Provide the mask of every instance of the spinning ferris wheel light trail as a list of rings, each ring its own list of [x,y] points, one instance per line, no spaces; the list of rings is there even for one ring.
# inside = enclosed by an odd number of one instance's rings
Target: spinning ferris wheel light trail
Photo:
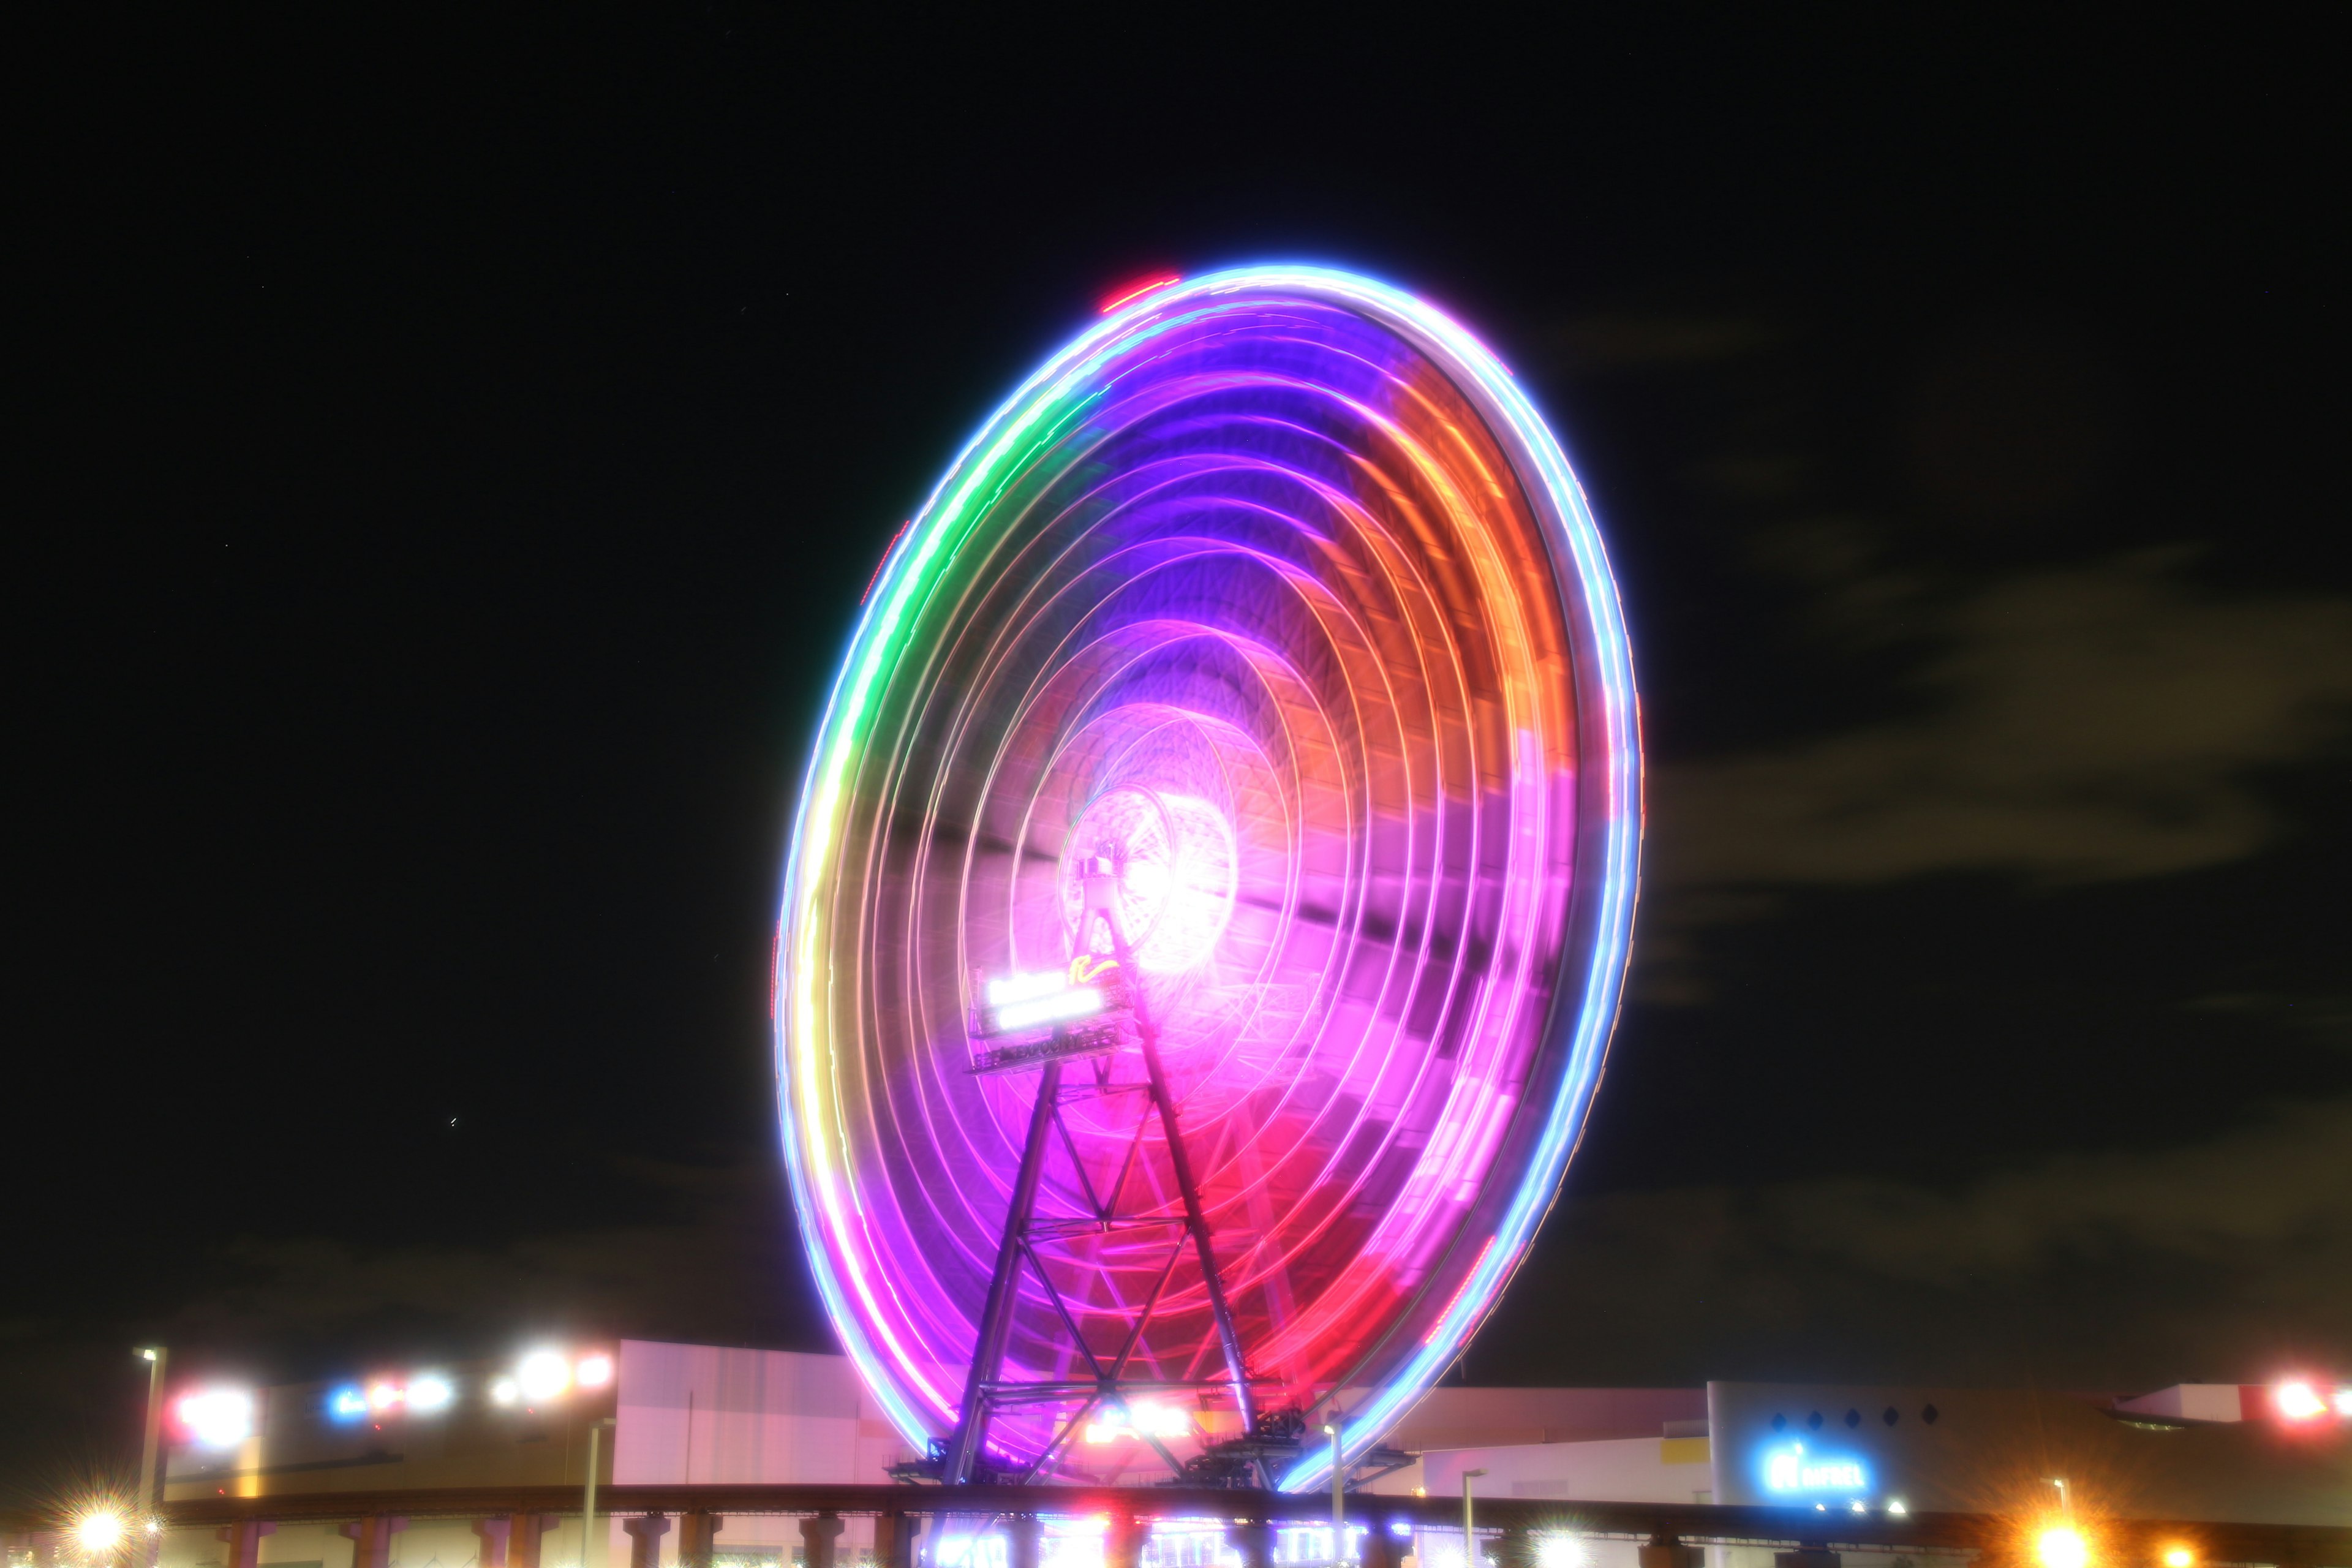
[[[1259,266],[1147,287],[1044,364],[987,423],[887,555],[835,682],[799,803],[777,943],[776,1024],[783,1140],[803,1242],[845,1349],[934,1479],[1040,1481],[1141,1473],[1301,1489],[1355,1465],[1458,1353],[1524,1256],[1582,1131],[1615,1016],[1632,919],[1640,824],[1638,722],[1626,637],[1598,531],[1556,441],[1506,370],[1463,329],[1423,301],[1368,279],[1317,268]],[[1331,1449],[1302,1439],[1309,1415],[1339,1427]]]

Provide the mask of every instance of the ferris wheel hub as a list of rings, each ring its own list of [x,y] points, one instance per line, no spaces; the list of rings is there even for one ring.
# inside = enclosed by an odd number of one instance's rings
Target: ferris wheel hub
[[[1108,951],[1102,923],[1086,919],[1091,911],[1113,915],[1125,933],[1139,970],[1150,975],[1174,975],[1191,971],[1210,955],[1230,921],[1238,890],[1235,836],[1218,807],[1196,796],[1123,783],[1094,798],[1070,830],[1061,874],[1061,906],[1066,924],[1080,951]]]

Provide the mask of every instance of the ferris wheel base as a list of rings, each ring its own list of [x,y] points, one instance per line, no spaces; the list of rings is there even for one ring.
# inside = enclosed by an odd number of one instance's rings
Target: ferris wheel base
[[[1276,1491],[1276,1479],[1292,1468],[1306,1450],[1303,1425],[1293,1413],[1268,1417],[1259,1432],[1208,1446],[1184,1461],[1175,1473],[1149,1483],[1151,1487]],[[945,1482],[950,1447],[947,1439],[934,1439],[926,1457],[890,1467],[888,1474],[900,1484],[986,1486],[1026,1485],[1047,1489],[1069,1483],[1067,1479],[1039,1480],[1024,1468],[999,1469],[981,1462],[966,1482]],[[1381,1444],[1361,1454],[1349,1467],[1345,1488],[1352,1492],[1413,1463],[1416,1456]]]

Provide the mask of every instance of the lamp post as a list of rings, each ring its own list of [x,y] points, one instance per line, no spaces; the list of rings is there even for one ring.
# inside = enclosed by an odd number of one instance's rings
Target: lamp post
[[[602,1434],[614,1426],[614,1417],[603,1417],[588,1423],[588,1447],[586,1473],[583,1490],[582,1568],[599,1568],[596,1560],[602,1554],[593,1552],[596,1543],[593,1527]]]
[[[136,1353],[150,1363],[150,1385],[142,1443],[137,1505],[143,1523],[162,1505],[163,1486],[161,1469],[161,1437],[164,1410],[163,1392],[168,1353],[164,1347],[140,1348]]]
[[[1478,1568],[1475,1546],[1475,1531],[1473,1504],[1473,1480],[1488,1473],[1485,1468],[1469,1468],[1463,1473],[1463,1520],[1465,1538],[1464,1557],[1464,1568]]]
[[[1335,1406],[1332,1420],[1322,1428],[1330,1440],[1332,1476],[1331,1507],[1332,1510],[1333,1551],[1332,1562],[1336,1565],[1345,1561],[1344,1495],[1346,1473],[1342,1454],[1342,1439],[1339,1415]]]

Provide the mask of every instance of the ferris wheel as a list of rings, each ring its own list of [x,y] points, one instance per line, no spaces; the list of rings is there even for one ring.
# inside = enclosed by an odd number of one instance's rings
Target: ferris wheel
[[[990,419],[889,551],[835,679],[798,806],[778,936],[774,1001],[783,1142],[803,1243],[841,1342],[930,1477],[946,1481],[1165,1479],[1297,1488],[1329,1483],[1328,1423],[1351,1469],[1457,1355],[1525,1255],[1584,1126],[1616,1012],[1629,939],[1640,831],[1638,719],[1627,639],[1599,533],[1558,444],[1507,371],[1464,329],[1423,300],[1351,273],[1282,265],[1228,270],[1147,290],[1050,358]]]

